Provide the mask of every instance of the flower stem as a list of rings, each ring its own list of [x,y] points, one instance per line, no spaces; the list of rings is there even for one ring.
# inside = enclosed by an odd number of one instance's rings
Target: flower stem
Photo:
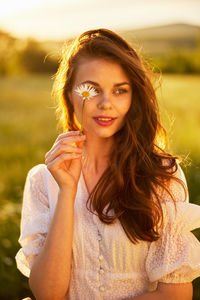
[[[83,98],[82,110],[82,114],[81,127],[79,135],[80,134],[81,135],[83,131],[84,116],[84,110],[85,100],[88,98],[84,97]],[[68,167],[68,171],[71,165],[72,161],[71,159],[69,166]]]
[[[83,130],[84,116],[84,109],[86,97],[83,98],[82,112],[82,116],[81,125],[80,134],[81,134]]]

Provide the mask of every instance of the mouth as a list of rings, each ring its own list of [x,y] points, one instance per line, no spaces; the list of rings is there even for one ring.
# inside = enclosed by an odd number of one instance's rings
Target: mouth
[[[113,124],[116,118],[106,117],[94,117],[94,119],[98,125],[103,126],[109,126]]]

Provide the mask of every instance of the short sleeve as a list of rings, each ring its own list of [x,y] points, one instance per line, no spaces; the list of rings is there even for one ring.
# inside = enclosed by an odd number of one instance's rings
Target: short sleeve
[[[49,206],[46,188],[45,189],[44,172],[45,165],[40,164],[34,167],[30,170],[27,176],[24,189],[22,210],[20,232],[19,242],[21,246],[21,248],[18,252],[15,258],[16,259],[17,267],[25,276],[29,277],[31,268],[35,257],[36,257],[43,245],[46,237],[50,221]]]
[[[150,282],[156,282],[154,281],[169,283],[182,283],[191,282],[196,278],[200,276],[200,243],[191,231],[200,227],[200,206],[188,202],[188,197],[185,198],[183,191],[178,183],[173,183],[173,194],[176,199],[176,210],[172,201],[162,201],[163,219],[163,225],[160,232],[160,237],[157,241],[151,242],[146,261],[146,271]],[[183,180],[186,185],[185,176],[179,166],[178,173],[178,177]]]
[[[177,161],[177,169],[173,175],[176,179],[181,180],[182,184],[177,181],[178,180],[172,179],[170,181],[168,187],[170,194],[165,190],[162,188],[158,188],[159,199],[161,203],[172,202],[172,198],[171,197],[172,195],[176,202],[189,202],[189,195],[188,191],[187,182],[183,171]]]

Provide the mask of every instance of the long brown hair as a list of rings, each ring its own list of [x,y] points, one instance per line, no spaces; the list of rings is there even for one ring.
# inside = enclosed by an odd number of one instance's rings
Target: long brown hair
[[[140,57],[129,43],[112,31],[105,29],[98,29],[88,31],[82,34],[75,40],[70,49],[64,49],[59,68],[55,78],[53,93],[56,97],[58,102],[57,109],[58,118],[63,127],[63,131],[79,130],[76,120],[73,107],[68,97],[68,92],[72,89],[77,70],[82,58],[102,58],[111,60],[121,65],[131,81],[133,94],[131,107],[126,115],[126,121],[124,125],[114,136],[114,145],[111,151],[110,164],[89,196],[87,203],[87,207],[92,213],[96,213],[101,221],[107,224],[113,223],[117,217],[118,218],[128,238],[135,244],[138,240],[153,241],[159,239],[159,227],[163,221],[163,216],[160,198],[158,190],[162,189],[168,192],[175,203],[174,198],[169,188],[169,183],[173,178],[181,183],[174,175],[178,168],[176,158],[163,150],[160,145],[160,141],[165,142],[166,134],[164,129],[159,122],[159,114],[155,90],[150,79],[149,71]],[[112,210],[112,214],[108,213]]]

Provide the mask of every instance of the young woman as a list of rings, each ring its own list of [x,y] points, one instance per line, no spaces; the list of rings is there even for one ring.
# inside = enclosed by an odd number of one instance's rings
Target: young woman
[[[54,144],[45,157],[45,164],[37,165],[29,171],[25,185],[22,214],[20,242],[22,247],[16,257],[18,269],[29,278],[30,287],[37,300],[61,300],[68,299],[73,300],[104,299],[111,300],[132,299],[139,300],[192,299],[192,280],[200,275],[200,243],[190,231],[200,226],[200,206],[188,203],[187,189],[184,175],[175,158],[161,149],[160,142],[165,132],[160,124],[155,90],[145,67],[135,50],[124,40],[114,32],[104,29],[86,31],[76,39],[71,49],[63,52],[61,64],[55,78],[54,93],[57,97],[59,119],[63,126],[63,133],[59,135]],[[78,92],[84,87],[93,94],[83,99]],[[79,132],[82,119],[82,110],[83,100],[85,100],[83,134]]]

